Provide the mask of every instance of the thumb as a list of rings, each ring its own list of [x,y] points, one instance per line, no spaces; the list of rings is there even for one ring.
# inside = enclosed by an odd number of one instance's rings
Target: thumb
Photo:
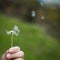
[[[6,56],[8,52],[7,50],[2,56],[2,59],[0,60],[8,60]]]

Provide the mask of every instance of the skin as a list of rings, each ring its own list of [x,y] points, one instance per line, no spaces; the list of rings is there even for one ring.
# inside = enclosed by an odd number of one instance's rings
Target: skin
[[[21,51],[20,47],[16,46],[14,47],[12,47],[6,51],[3,55],[1,60],[24,60],[24,53],[25,52]]]

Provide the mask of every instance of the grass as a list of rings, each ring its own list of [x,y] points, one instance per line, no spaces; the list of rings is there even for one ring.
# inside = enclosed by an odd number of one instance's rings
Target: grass
[[[57,40],[50,36],[46,34],[46,33],[41,27],[36,24],[33,24],[25,23],[16,18],[11,18],[4,16],[6,15],[1,14],[0,17],[0,59],[2,55],[9,47],[10,49],[10,34],[9,37],[6,33],[6,29],[11,30],[15,24],[16,25],[20,28],[21,33],[20,31],[19,37],[18,35],[17,38],[15,35],[14,37],[14,46],[18,46],[22,48],[21,49],[25,52],[25,60],[60,60],[60,45]]]

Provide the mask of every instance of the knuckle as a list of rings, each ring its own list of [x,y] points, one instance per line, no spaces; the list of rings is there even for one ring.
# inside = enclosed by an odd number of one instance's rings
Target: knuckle
[[[15,47],[11,47],[9,50],[10,53],[11,51],[11,53],[20,51],[20,47],[16,46]]]

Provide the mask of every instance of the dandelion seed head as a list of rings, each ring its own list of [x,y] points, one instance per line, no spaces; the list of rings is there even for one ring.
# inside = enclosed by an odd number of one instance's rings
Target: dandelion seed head
[[[7,29],[6,31],[7,35],[13,34],[14,35],[18,36],[18,35],[20,31],[18,27],[18,26],[15,25],[13,28],[13,30],[8,31]]]

